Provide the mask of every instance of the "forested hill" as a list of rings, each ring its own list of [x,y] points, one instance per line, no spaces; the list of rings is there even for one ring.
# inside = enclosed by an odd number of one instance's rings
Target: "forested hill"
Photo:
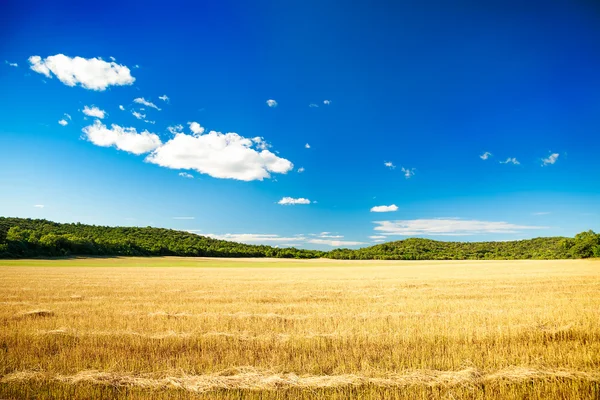
[[[507,259],[554,259],[600,257],[600,235],[591,231],[580,233],[573,238],[555,237],[503,242],[446,242],[423,239],[409,239],[381,244],[356,250],[338,249],[327,252],[289,248],[277,248],[261,245],[249,245],[215,239],[186,232],[159,228],[119,227],[110,227],[79,224],[64,224],[43,220],[0,217],[0,258],[19,258],[73,256],[159,256],[172,255],[181,256],[310,258],[323,257],[341,259],[424,260]]]
[[[323,252],[290,248],[277,248],[261,245],[251,245],[219,240],[182,231],[148,227],[144,228],[134,227],[111,227],[80,224],[65,224],[42,220],[0,217],[0,258],[18,258],[79,255],[94,256],[167,256],[244,257],[312,258],[321,257]]]

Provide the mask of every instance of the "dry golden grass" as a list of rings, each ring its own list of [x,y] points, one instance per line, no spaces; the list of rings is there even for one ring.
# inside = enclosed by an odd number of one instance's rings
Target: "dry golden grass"
[[[222,398],[340,398],[457,399],[461,398],[600,399],[600,261],[381,262],[181,259],[175,258],[96,259],[0,261],[0,398],[53,398],[76,399],[105,398]]]

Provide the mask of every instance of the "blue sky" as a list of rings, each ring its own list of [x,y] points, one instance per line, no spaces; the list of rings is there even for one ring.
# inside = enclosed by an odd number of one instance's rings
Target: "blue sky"
[[[100,5],[11,1],[3,3],[0,47],[0,215],[108,225],[169,227],[242,242],[311,248],[356,247],[414,236],[446,240],[503,240],[577,233],[589,229],[600,230],[600,6],[591,1],[519,2],[506,1],[342,2],[324,1],[192,2],[104,2]]]

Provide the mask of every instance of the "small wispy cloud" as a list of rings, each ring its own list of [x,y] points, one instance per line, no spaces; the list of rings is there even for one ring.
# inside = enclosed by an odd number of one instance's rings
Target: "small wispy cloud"
[[[37,204],[32,207],[37,208],[43,208],[46,206],[42,204]]]
[[[143,119],[147,116],[144,114],[142,114],[136,111],[132,111],[132,115],[136,118],[141,120],[142,119]]]
[[[308,105],[310,106],[308,107],[313,108],[318,108],[318,105],[314,103],[312,103]]]
[[[62,125],[60,126],[64,126],[68,125],[68,121],[64,119],[62,119],[58,121],[58,124]]]
[[[389,161],[385,161],[384,163],[385,167],[387,167],[391,169],[395,169],[397,167],[392,163],[394,162]]]
[[[178,176],[190,179],[193,179],[194,177],[194,176],[186,172],[180,172],[178,175]]]
[[[141,104],[145,106],[153,108],[159,111],[161,110],[160,108],[150,101],[149,101],[142,97],[138,98],[135,98],[133,101],[136,103]]]
[[[423,219],[407,220],[385,221],[375,221],[376,226],[373,230],[383,235],[401,235],[406,236],[421,235],[456,236],[485,234],[489,233],[506,234],[519,233],[524,230],[532,230],[545,229],[548,227],[540,226],[535,226],[521,225],[498,221],[467,220],[456,218],[442,218],[438,219]]]
[[[311,147],[309,143],[306,143],[304,147],[307,149],[310,149]]]
[[[122,105],[119,105],[119,109],[122,111],[126,110],[124,109],[126,108]]]
[[[406,168],[402,167],[401,170],[403,173],[406,179],[408,179],[415,175],[415,168]]]
[[[310,204],[311,202],[310,200],[305,198],[301,198],[283,197],[282,199],[278,201],[278,204],[283,205],[295,205],[306,204]]]
[[[183,125],[179,124],[180,125],[168,126],[167,129],[170,133],[174,135],[182,132],[184,128]]]
[[[398,210],[398,207],[394,204],[388,206],[384,205],[379,206],[375,206],[370,209],[370,212],[394,212]]]
[[[266,101],[266,103],[268,106],[269,107],[277,107],[278,104],[276,100],[272,99],[270,99]]]
[[[69,114],[65,113],[64,112],[64,116],[70,120],[72,120],[72,118]]]
[[[18,67],[18,64],[16,63],[12,63],[6,60],[5,59],[5,63],[11,67]]]
[[[485,152],[481,155],[479,156],[482,160],[486,160],[490,158],[492,155],[492,153],[485,151],[487,152]]]
[[[508,157],[505,161],[500,161],[501,164],[508,164],[510,163],[515,165],[519,165],[520,163],[516,158],[512,158]]]
[[[305,171],[305,168],[303,167],[301,167],[296,170],[298,171],[296,172],[301,173]]]
[[[551,212],[535,212],[533,213],[532,214],[532,215],[537,216],[539,216],[551,214]]]
[[[158,98],[163,101],[168,102],[170,101],[170,99],[166,94],[164,95],[158,97]]]
[[[331,101],[329,100],[325,100],[322,102],[326,105],[330,105],[331,103]]]
[[[552,165],[555,164],[558,159],[559,155],[558,153],[553,153],[547,157],[542,159],[542,166]]]
[[[172,219],[179,220],[193,220],[196,218],[192,216],[180,216],[178,217],[172,217]]]
[[[82,111],[84,114],[88,116],[97,118],[102,119],[105,117],[105,111],[98,108],[99,107],[93,106],[91,107],[85,106],[83,110]]]
[[[356,241],[347,241],[331,239],[322,239],[312,238],[314,239],[309,239],[308,238],[307,243],[316,244],[327,245],[332,247],[355,246],[365,244],[364,242]]]

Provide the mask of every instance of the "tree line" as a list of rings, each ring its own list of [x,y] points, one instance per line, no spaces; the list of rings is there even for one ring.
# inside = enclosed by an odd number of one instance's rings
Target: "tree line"
[[[385,243],[359,249],[336,249],[328,252],[293,248],[280,248],[263,245],[251,245],[215,239],[183,231],[149,227],[117,227],[99,226],[76,223],[64,224],[41,219],[6,218],[0,216],[0,258],[20,258],[86,256],[184,256],[229,257],[324,258],[366,260],[417,260],[520,259],[558,259],[600,257],[600,235],[590,231],[579,233],[574,238],[552,237],[500,242],[446,242],[415,238]]]

